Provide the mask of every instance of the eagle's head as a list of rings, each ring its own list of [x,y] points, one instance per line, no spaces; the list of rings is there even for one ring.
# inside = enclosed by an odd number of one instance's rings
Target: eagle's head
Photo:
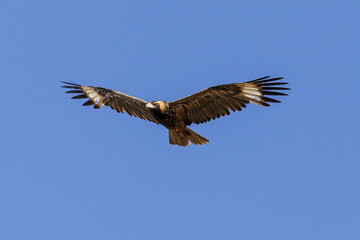
[[[166,109],[168,104],[163,101],[151,101],[146,104],[146,108],[147,108],[151,111],[160,111],[161,113],[165,113]]]

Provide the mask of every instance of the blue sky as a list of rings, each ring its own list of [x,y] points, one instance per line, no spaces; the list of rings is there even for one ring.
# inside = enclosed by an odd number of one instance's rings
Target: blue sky
[[[263,0],[229,1],[42,1],[29,1],[1,1],[0,6],[0,72],[2,101],[0,168],[0,239],[111,239],[208,239],[359,239],[360,206],[359,93],[360,32],[359,1],[267,1]],[[168,133],[163,127],[104,108],[98,110],[81,106],[83,101],[71,99],[60,87],[60,81],[73,81],[81,84],[107,87],[147,100],[175,100],[214,85],[252,80],[266,75],[283,76],[292,88],[287,97],[279,97],[283,102],[267,108],[253,105],[241,112],[201,125],[192,125],[192,129],[210,140],[209,144],[202,146],[177,147],[168,144]]]

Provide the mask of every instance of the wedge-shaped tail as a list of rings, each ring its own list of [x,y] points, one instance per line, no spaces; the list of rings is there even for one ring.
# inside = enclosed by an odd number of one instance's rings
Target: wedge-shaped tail
[[[190,142],[197,145],[203,145],[209,142],[209,140],[201,136],[190,129],[189,128],[185,128],[180,130],[175,130],[169,129],[169,140],[170,144],[182,146],[187,146],[191,143]]]

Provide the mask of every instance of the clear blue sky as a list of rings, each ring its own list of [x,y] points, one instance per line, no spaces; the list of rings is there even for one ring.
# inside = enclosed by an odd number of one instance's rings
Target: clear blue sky
[[[0,72],[2,107],[0,122],[0,239],[9,240],[147,239],[162,240],[272,239],[277,240],[360,239],[360,203],[359,94],[360,32],[359,1],[291,1],[287,0],[205,1],[147,1],[143,0],[127,1],[38,1],[5,1],[0,2]],[[252,80],[267,75],[285,77],[292,89],[287,97],[281,97],[282,103],[267,108],[253,105],[241,112],[201,125],[192,125],[192,129],[210,140],[210,144],[183,148],[169,145],[167,131],[163,127],[104,108],[98,110],[81,106],[82,100],[73,100],[60,88],[62,80],[110,88],[147,100],[175,100],[214,85]]]

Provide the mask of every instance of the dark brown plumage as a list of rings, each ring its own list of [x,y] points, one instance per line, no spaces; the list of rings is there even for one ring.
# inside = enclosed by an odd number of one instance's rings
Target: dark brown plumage
[[[96,110],[104,105],[109,106],[113,109],[121,113],[126,112],[130,115],[162,125],[169,129],[169,138],[170,144],[182,146],[187,146],[190,142],[200,145],[207,144],[208,140],[186,127],[192,123],[199,124],[230,114],[230,110],[235,111],[241,111],[248,103],[252,103],[263,106],[270,106],[269,103],[279,103],[279,101],[266,96],[275,96],[288,95],[277,91],[288,90],[290,89],[279,86],[287,84],[286,82],[278,82],[283,78],[271,78],[268,76],[243,83],[238,83],[221,85],[208,88],[189,96],[172,102],[158,101],[154,101],[148,102],[120,92],[100,87],[85,86],[67,82],[62,82],[68,85],[61,87],[75,89],[66,92],[81,94],[71,98],[76,99],[89,99],[82,105],[87,106],[93,105]]]

